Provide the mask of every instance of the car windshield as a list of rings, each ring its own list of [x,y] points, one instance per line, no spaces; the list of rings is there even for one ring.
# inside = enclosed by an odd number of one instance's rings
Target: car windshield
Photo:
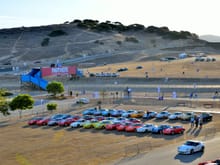
[[[185,144],[185,145],[192,146],[197,146],[199,144],[197,142],[189,141],[188,140]]]

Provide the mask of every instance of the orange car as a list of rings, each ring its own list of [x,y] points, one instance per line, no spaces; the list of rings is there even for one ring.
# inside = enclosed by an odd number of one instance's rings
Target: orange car
[[[142,118],[144,114],[144,111],[141,110],[134,113],[131,113],[130,116],[132,118]]]

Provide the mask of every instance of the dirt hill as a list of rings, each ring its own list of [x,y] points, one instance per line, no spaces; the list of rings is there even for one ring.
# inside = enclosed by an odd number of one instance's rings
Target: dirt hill
[[[163,56],[176,56],[182,52],[194,53],[203,52],[210,54],[219,53],[219,45],[213,45],[205,41],[199,40],[197,35],[189,32],[181,31],[182,32],[171,31],[166,27],[159,28],[152,26],[146,28],[142,25],[136,24],[125,26],[118,22],[113,23],[109,22],[102,23],[92,20],[75,20],[72,22],[67,22],[63,24],[45,26],[35,27],[25,27],[9,29],[4,29],[0,30],[0,65],[25,65],[24,62],[29,65],[42,66],[57,62],[58,61],[64,64],[69,64],[87,62],[95,62],[96,64],[122,62],[129,61],[144,61],[150,59],[160,58]]]

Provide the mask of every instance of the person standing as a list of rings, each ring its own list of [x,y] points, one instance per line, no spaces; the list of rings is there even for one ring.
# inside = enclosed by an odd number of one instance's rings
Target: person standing
[[[191,127],[194,127],[194,124],[195,120],[193,115],[190,119]]]
[[[200,128],[202,128],[203,122],[203,120],[201,116],[199,118],[199,122]]]
[[[199,123],[199,119],[196,115],[195,121],[195,125],[197,129]]]

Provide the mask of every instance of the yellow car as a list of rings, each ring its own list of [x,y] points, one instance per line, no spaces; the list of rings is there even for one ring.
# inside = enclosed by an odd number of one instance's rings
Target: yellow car
[[[83,128],[93,128],[95,126],[93,125],[99,122],[99,121],[94,119],[93,120],[85,122],[83,125]]]
[[[141,110],[130,114],[130,117],[133,118],[142,118],[144,114],[144,111]]]

